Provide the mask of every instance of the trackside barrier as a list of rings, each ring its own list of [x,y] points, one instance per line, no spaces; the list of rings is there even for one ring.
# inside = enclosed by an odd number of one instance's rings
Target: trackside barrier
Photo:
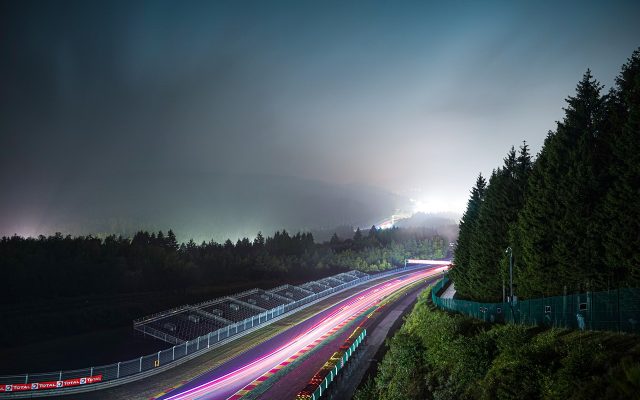
[[[296,400],[317,400],[325,393],[338,374],[343,368],[356,350],[362,342],[366,336],[366,329],[358,326],[341,347],[339,351],[335,352],[319,371],[313,376],[305,388],[296,395]]]
[[[263,325],[279,320],[291,311],[312,305],[328,295],[338,293],[371,280],[382,278],[407,271],[425,268],[424,264],[399,268],[361,277],[354,280],[309,296],[303,299],[279,306],[233,324],[188,341],[182,342],[159,352],[116,363],[74,370],[66,370],[41,373],[31,373],[18,375],[0,376],[0,398],[16,398],[54,396],[63,394],[84,392],[103,389],[135,381],[170,369],[221,345],[228,340],[234,340],[233,336],[251,332]],[[51,382],[77,381],[78,385],[57,384],[55,388],[51,388]],[[159,318],[163,313],[135,321],[139,323]],[[170,313],[179,313],[190,306],[183,306],[171,310]]]
[[[591,292],[561,296],[546,297],[526,300],[518,300],[513,305],[509,303],[483,303],[457,299],[444,299],[437,295],[450,279],[446,277],[434,286],[432,290],[432,300],[435,305],[446,310],[459,313],[489,322],[505,322],[532,325],[540,325],[570,329],[591,330],[601,330],[634,333],[640,333],[640,288],[621,288],[607,291]]]

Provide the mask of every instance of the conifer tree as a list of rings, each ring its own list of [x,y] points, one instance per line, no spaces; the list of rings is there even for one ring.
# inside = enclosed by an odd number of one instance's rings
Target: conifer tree
[[[259,231],[254,239],[253,244],[254,248],[259,249],[260,249],[264,248],[265,244],[265,240],[263,235],[262,235],[261,231]]]
[[[558,123],[556,132],[550,132],[546,139],[542,150],[534,165],[530,179],[527,199],[519,217],[518,228],[524,264],[516,268],[515,280],[522,296],[529,297],[562,293],[565,285],[571,292],[599,285],[602,277],[597,268],[600,247],[597,236],[597,225],[593,217],[597,207],[600,189],[598,169],[595,162],[598,151],[597,138],[603,127],[604,99],[600,94],[601,87],[588,69],[577,86],[575,97],[568,97],[564,120]]]
[[[614,286],[625,284],[636,287],[640,286],[640,49],[637,49],[623,66],[620,74],[616,80],[616,86],[611,94],[608,106],[609,114],[609,128],[613,131],[611,147],[613,155],[609,169],[612,183],[603,205],[604,220],[606,221],[604,232],[606,263],[611,272],[610,276]]]
[[[514,247],[510,240],[509,233],[516,220],[524,199],[524,185],[522,181],[527,179],[528,172],[530,168],[530,158],[525,144],[518,156],[513,146],[504,160],[504,166],[494,171],[488,185],[484,201],[481,207],[476,228],[477,230],[476,239],[471,244],[469,277],[474,283],[474,299],[486,301],[500,301],[502,297],[503,287],[508,279],[508,264],[505,249],[510,246]]]
[[[600,94],[602,87],[592,76],[588,69],[577,87],[575,97],[569,97],[564,120],[558,124],[557,133],[559,144],[556,154],[558,168],[556,174],[560,189],[557,194],[558,206],[561,212],[552,253],[559,272],[558,279],[548,276],[552,291],[560,292],[558,285],[567,285],[570,290],[576,291],[591,290],[603,287],[603,275],[599,259],[603,249],[595,216],[598,205],[602,200],[602,191],[600,185],[600,167],[597,163],[598,153],[606,151],[600,147],[598,137],[602,132],[605,107],[605,99]]]
[[[166,246],[168,250],[174,252],[178,250],[179,246],[177,240],[177,239],[173,230],[169,229],[166,239]]]
[[[512,248],[513,260],[516,270],[519,265],[523,264],[522,250],[520,230],[518,228],[518,216],[524,206],[527,197],[529,180],[533,164],[527,143],[523,140],[523,145],[520,146],[517,162],[516,173],[518,204],[518,213],[511,222],[509,228],[509,246]],[[507,271],[508,265],[508,259],[504,257],[502,270]],[[505,280],[506,282],[506,273]]]
[[[513,148],[506,157],[504,165],[494,171],[482,196],[474,189],[461,223],[451,276],[461,297],[484,301],[494,301],[500,298],[502,281],[506,281],[508,262],[503,250],[508,246],[513,249],[515,295],[527,298],[606,289],[625,285],[640,286],[640,49],[637,49],[621,70],[614,89],[607,95],[601,95],[602,88],[588,69],[577,86],[575,95],[568,97],[564,117],[554,132],[549,132],[536,161],[532,164],[527,144],[523,144],[517,157]]]
[[[470,246],[475,238],[475,228],[480,207],[484,198],[486,182],[480,173],[475,184],[471,191],[471,196],[468,202],[466,210],[461,220],[459,230],[459,234],[454,255],[454,260],[450,275],[456,286],[457,293],[462,297],[467,297],[473,293],[473,289],[468,279],[467,272],[469,267],[470,253]]]
[[[362,241],[363,237],[363,236],[359,227],[358,227],[355,233],[354,234],[353,238],[354,242],[358,242]]]

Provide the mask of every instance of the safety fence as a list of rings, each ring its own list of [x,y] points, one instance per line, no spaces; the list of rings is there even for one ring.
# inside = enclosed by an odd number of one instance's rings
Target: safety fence
[[[335,352],[317,373],[313,376],[308,384],[296,397],[297,400],[317,400],[325,393],[333,381],[362,342],[366,336],[367,332],[365,328],[357,327],[341,347],[339,351]]]
[[[61,390],[67,393],[81,392],[106,388],[134,381],[164,371],[196,357],[218,346],[227,339],[232,340],[233,336],[248,332],[268,322],[273,322],[291,311],[308,306],[332,294],[338,293],[373,279],[378,279],[406,271],[423,268],[423,265],[404,267],[386,271],[373,275],[365,275],[351,281],[319,292],[263,312],[193,339],[182,342],[164,350],[129,360],[111,364],[80,369],[5,376],[0,376],[0,398],[10,395],[14,397],[31,397],[60,394]],[[180,311],[184,307],[178,307],[175,311]]]
[[[434,286],[432,290],[432,300],[435,305],[443,309],[459,313],[490,322],[506,322],[533,325],[541,325],[572,329],[589,330],[602,330],[633,333],[640,333],[640,289],[634,288],[622,288],[606,291],[590,292],[560,296],[547,297],[525,300],[518,300],[511,303],[483,303],[457,299],[445,299],[437,295],[448,282],[448,276]]]

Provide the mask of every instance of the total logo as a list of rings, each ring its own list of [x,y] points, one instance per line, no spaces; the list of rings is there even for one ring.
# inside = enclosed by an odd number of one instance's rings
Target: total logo
[[[7,392],[11,392],[13,388],[12,385],[5,385],[5,391]]]
[[[57,381],[56,383],[56,387],[59,388],[63,387],[63,381]]]

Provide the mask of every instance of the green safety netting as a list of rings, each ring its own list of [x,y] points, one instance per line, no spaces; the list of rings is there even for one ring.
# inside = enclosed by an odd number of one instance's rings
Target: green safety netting
[[[432,291],[432,300],[435,305],[443,309],[460,313],[489,322],[509,322],[533,325],[542,325],[565,328],[588,330],[604,330],[635,333],[640,333],[640,289],[634,288],[622,288],[614,290],[548,297],[518,301],[512,305],[508,303],[484,303],[455,299],[444,299],[437,295],[448,282],[448,276],[435,285]]]

